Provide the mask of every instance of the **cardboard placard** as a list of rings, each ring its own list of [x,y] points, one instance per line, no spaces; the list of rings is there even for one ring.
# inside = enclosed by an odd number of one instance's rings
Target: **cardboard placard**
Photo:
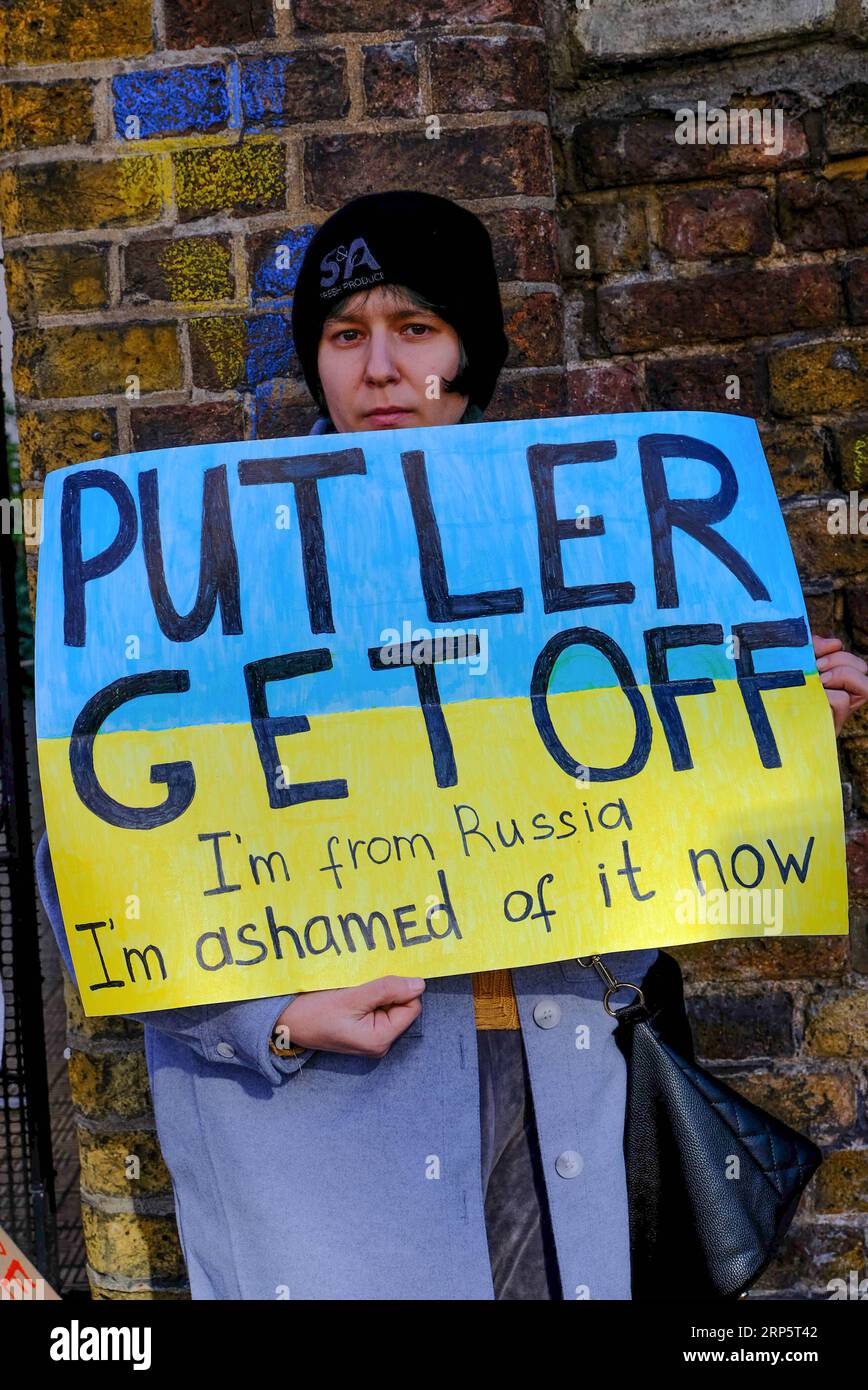
[[[741,416],[684,412],[552,419],[229,443],[148,452],[60,469],[46,477],[37,605],[37,714],[41,783],[58,890],[86,1013],[113,1014],[352,985],[387,974],[437,976],[724,937],[847,933],[843,822],[833,723],[816,667],[797,571],[755,423]]]

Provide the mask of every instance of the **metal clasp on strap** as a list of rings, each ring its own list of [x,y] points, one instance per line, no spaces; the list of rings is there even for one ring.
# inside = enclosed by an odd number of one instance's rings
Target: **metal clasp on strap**
[[[645,1002],[644,994],[639,986],[628,982],[616,981],[599,956],[593,956],[589,958],[576,957],[578,963],[585,968],[594,967],[607,987],[603,1002],[605,1009],[610,1016],[617,1017],[620,1010],[611,1008],[609,1004],[610,996],[624,989],[629,989],[634,991],[638,997],[637,1002],[644,1006]],[[620,1008],[627,1008],[625,1004]]]

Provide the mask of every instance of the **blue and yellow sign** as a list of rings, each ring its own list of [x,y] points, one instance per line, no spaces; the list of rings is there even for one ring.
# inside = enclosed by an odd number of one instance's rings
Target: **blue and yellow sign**
[[[46,479],[37,605],[37,713],[41,782],[58,891],[85,1010],[95,1016],[353,985],[386,974],[437,976],[714,938],[847,932],[843,826],[833,722],[819,678],[797,573],[755,423],[740,417],[701,412],[567,418],[240,442],[141,453],[57,470]]]

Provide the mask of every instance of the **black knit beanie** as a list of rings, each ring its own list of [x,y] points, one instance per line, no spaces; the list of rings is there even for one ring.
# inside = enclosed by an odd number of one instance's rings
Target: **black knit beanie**
[[[464,346],[468,365],[462,375],[470,400],[484,410],[491,398],[508,352],[498,283],[489,233],[479,218],[450,199],[411,189],[359,196],[343,206],[318,228],[305,252],[296,285],[292,307],[292,330],[298,359],[306,382],[316,400],[320,389],[317,367],[318,350],[324,321],[333,304],[345,294],[387,284],[402,285],[421,294],[438,307],[438,314],[454,327]]]

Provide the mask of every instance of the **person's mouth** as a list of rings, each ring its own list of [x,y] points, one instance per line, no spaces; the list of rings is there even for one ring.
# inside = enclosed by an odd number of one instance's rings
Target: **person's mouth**
[[[407,419],[413,412],[408,408],[403,408],[395,406],[377,408],[366,413],[365,418],[373,424],[384,426],[406,423]]]

